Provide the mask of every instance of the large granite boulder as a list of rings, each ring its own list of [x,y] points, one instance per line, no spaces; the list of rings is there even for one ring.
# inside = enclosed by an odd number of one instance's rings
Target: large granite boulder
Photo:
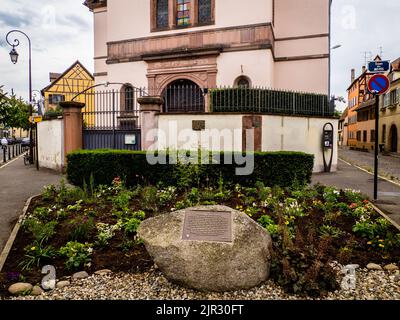
[[[166,277],[173,282],[188,287],[203,291],[228,291],[252,288],[264,282],[269,276],[272,242],[269,233],[246,215],[238,211],[225,206],[202,206],[161,215],[144,221],[138,231],[139,237],[143,239],[147,250],[152,257],[155,263]],[[229,227],[224,224],[228,216],[230,220]],[[197,234],[199,221],[203,229]],[[214,228],[220,223],[220,227]],[[206,216],[202,214],[207,211]],[[187,224],[191,224],[188,229]]]

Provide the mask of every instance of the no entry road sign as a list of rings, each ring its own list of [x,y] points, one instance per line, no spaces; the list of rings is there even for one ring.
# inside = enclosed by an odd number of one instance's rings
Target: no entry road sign
[[[385,94],[388,90],[390,85],[390,82],[387,76],[380,74],[371,77],[368,83],[368,88],[369,92],[379,95]]]

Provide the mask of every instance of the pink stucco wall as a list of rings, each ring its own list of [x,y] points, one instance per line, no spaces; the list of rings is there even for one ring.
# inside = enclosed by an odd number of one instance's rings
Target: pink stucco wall
[[[282,38],[303,36],[321,34],[325,34],[329,32],[329,4],[330,0],[275,0],[275,31],[277,38]]]

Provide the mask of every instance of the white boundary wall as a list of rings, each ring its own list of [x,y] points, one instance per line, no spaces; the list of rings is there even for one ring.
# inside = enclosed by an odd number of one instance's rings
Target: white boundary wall
[[[64,132],[63,125],[63,119],[55,119],[51,120],[48,120],[38,123],[38,146],[39,164],[41,168],[46,168],[54,170],[61,172],[63,168],[64,164],[64,147],[63,136]]]
[[[338,155],[337,145],[336,143],[338,135],[338,119],[263,115],[262,118],[262,151],[298,151],[312,154],[315,156],[314,167],[314,172],[324,172],[324,167],[322,149],[322,140],[323,126],[327,123],[332,123],[334,130],[334,151],[332,167],[332,171],[337,171]],[[201,115],[197,114],[193,115],[187,114],[160,114],[158,117],[158,127],[165,137],[158,136],[158,146],[160,150],[168,148],[182,150],[195,150],[200,146],[205,149],[217,151],[215,147],[211,148],[207,148],[201,138],[201,131],[192,131],[192,120],[204,120],[206,130],[216,130],[220,133],[222,137],[228,137],[228,146],[223,147],[222,150],[232,151],[242,151],[242,119],[245,114],[205,114]],[[195,139],[185,139],[188,133],[192,133]],[[223,138],[216,140],[223,140]]]

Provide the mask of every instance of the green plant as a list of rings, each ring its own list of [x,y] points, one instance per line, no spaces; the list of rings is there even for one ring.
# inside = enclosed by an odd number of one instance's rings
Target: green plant
[[[366,197],[362,195],[360,191],[358,191],[350,189],[344,189],[343,192],[347,202],[350,203],[361,203],[365,198]]]
[[[136,234],[137,230],[139,227],[141,223],[145,218],[145,214],[144,211],[139,211],[134,213],[133,214],[131,218],[125,219],[125,220],[122,224],[122,226],[126,234]]]
[[[70,234],[70,240],[77,241],[85,241],[89,240],[95,228],[95,226],[94,219],[91,217],[81,216],[74,219],[70,222],[72,229],[71,233]]]
[[[56,250],[51,246],[44,246],[40,241],[36,241],[32,244],[24,248],[25,253],[23,261],[19,264],[23,271],[31,270],[33,266],[40,267],[40,265],[48,261],[51,261],[56,255]]]
[[[95,244],[100,247],[104,247],[108,245],[110,240],[112,239],[117,231],[121,230],[122,226],[122,223],[118,223],[114,225],[111,225],[103,223],[97,223],[96,226],[98,232],[96,236],[96,240]]]
[[[135,218],[132,218],[128,219],[123,223],[123,227],[124,229],[126,234],[135,234],[141,223],[141,220]]]
[[[82,206],[83,200],[79,200],[77,201],[76,201],[74,205],[68,205],[67,208],[68,211],[77,212],[81,210],[82,208]]]
[[[335,203],[339,201],[338,200],[340,196],[340,191],[333,187],[326,187],[324,190],[323,199],[327,202]]]
[[[339,238],[343,235],[343,231],[336,227],[328,225],[322,225],[320,228],[319,233],[320,231],[321,236],[326,237]]]
[[[127,252],[131,250],[136,244],[136,242],[135,241],[128,238],[124,238],[123,242],[117,246],[119,247],[118,248],[124,252]]]
[[[274,279],[286,292],[315,297],[321,296],[338,288],[338,284],[336,280],[336,274],[326,256],[327,251],[331,242],[331,237],[324,237],[317,240],[311,230],[308,232],[306,240],[297,227],[295,236],[292,240],[288,235],[290,231],[280,217],[279,240],[276,245],[278,249],[273,251],[273,257],[271,265],[271,274]]]
[[[87,243],[84,244],[74,241],[69,242],[63,247],[59,251],[60,255],[66,257],[67,259],[65,263],[67,269],[77,269],[82,266],[85,267],[89,267],[91,262],[91,255],[93,251],[91,244]]]
[[[132,192],[131,192],[127,190],[124,190],[120,192],[112,199],[113,207],[116,210],[128,211],[129,209],[130,201],[132,197]]]
[[[200,203],[201,199],[201,194],[198,188],[192,188],[188,194],[186,195],[186,199],[193,205],[198,205]]]
[[[164,207],[168,205],[173,203],[176,199],[177,196],[176,191],[176,187],[172,187],[170,186],[169,188],[163,189],[157,191],[157,198],[158,204],[162,207]]]
[[[55,185],[49,185],[45,187],[44,188],[41,195],[42,195],[42,199],[46,201],[50,200],[54,200],[56,198],[57,194],[57,189]]]
[[[41,221],[47,221],[51,219],[53,211],[52,208],[44,207],[36,207],[33,212],[33,216],[40,220]]]
[[[224,163],[225,156],[229,158],[242,156],[242,153],[222,152],[214,156],[219,159],[221,163],[215,163],[212,153],[203,152],[202,157],[210,156],[210,161],[213,165],[200,164],[193,168],[189,165],[184,169],[180,169],[178,164],[173,164],[172,157],[176,157],[176,153],[158,152],[156,156],[164,159],[168,164],[148,164],[145,151],[95,150],[81,150],[68,154],[67,176],[70,182],[75,185],[82,185],[83,181],[89,179],[92,173],[96,185],[110,185],[116,176],[125,176],[128,186],[150,185],[176,186],[181,189],[189,189],[193,187],[212,187],[218,190],[221,176],[225,186],[240,184],[245,187],[253,187],[257,181],[263,182],[266,186],[271,187],[275,186],[288,187],[292,185],[294,180],[303,181],[310,181],[314,163],[313,155],[297,152],[257,152],[250,155],[254,155],[254,171],[251,175],[245,176],[236,175],[237,166]]]
[[[272,236],[278,235],[279,231],[279,225],[275,223],[273,219],[269,216],[267,215],[263,215],[259,220],[258,218],[258,223],[268,231],[271,235]]]
[[[43,223],[41,222],[36,218],[31,217],[31,218],[26,219],[23,223],[23,228],[32,234],[36,242],[42,245],[42,244],[47,242],[51,238],[55,235],[55,230],[57,226],[57,221],[52,221],[47,223]]]
[[[142,205],[143,209],[153,211],[157,210],[157,188],[153,186],[148,186],[150,187],[143,188],[142,191],[141,197]]]

